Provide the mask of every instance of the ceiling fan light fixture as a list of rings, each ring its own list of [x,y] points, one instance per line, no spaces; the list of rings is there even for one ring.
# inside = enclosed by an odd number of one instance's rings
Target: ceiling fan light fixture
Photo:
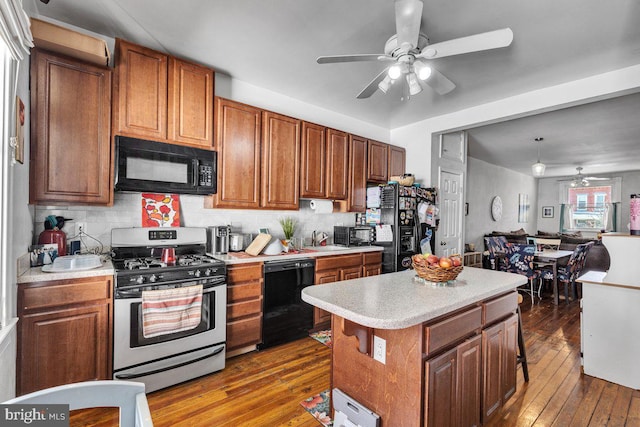
[[[409,88],[409,91],[410,95],[415,95],[421,92],[422,88],[415,73],[411,71],[406,77]]]
[[[432,71],[431,67],[417,60],[414,64],[414,69],[416,74],[419,79],[424,81],[428,79],[431,75]]]
[[[388,74],[378,85],[379,90],[386,94],[390,87],[392,82],[391,77],[390,78]]]
[[[388,68],[388,77],[389,77],[393,80],[394,80],[400,77],[402,73],[402,68],[399,64],[395,64]]]

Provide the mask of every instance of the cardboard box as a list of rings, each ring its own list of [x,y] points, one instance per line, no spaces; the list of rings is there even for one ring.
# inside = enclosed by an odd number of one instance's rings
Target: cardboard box
[[[108,66],[110,58],[110,53],[105,41],[92,36],[88,35],[47,22],[35,18],[31,18],[31,30],[35,46],[41,48],[60,53],[102,66]]]

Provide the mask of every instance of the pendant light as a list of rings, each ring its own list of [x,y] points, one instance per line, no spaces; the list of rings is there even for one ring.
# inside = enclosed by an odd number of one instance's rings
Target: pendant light
[[[546,165],[540,162],[540,145],[541,141],[545,138],[541,137],[537,137],[533,140],[538,143],[538,158],[537,163],[535,163],[531,166],[532,170],[532,173],[534,177],[540,177],[544,176]]]

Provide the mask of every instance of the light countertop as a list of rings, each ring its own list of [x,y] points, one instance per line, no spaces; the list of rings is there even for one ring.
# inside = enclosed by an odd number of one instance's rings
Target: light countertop
[[[115,274],[115,270],[111,261],[109,260],[102,260],[102,266],[91,270],[71,271],[52,273],[54,272],[43,272],[41,267],[33,267],[29,268],[17,277],[17,284],[26,283],[59,280],[75,279],[80,278],[102,276],[109,276]]]
[[[307,258],[316,258],[325,256],[342,255],[346,255],[367,252],[379,252],[383,250],[383,247],[377,246],[344,247],[331,245],[330,246],[306,247],[300,252],[291,252],[274,255],[264,255],[252,256],[245,253],[247,252],[230,252],[226,254],[212,255],[217,259],[224,261],[228,265],[257,262],[285,260]]]
[[[382,329],[400,329],[413,326],[475,303],[513,290],[517,287],[527,283],[526,277],[522,275],[466,266],[452,285],[442,286],[415,281],[415,271],[411,270],[307,287],[302,290],[302,299],[308,303],[364,326]]]

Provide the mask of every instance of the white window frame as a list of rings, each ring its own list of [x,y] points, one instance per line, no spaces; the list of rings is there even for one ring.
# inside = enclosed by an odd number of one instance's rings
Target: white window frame
[[[606,202],[606,198],[607,194],[605,193],[594,193],[594,207],[597,208],[604,208]]]
[[[576,194],[576,211],[585,211],[587,210],[588,202],[588,194],[584,193],[580,194]]]

